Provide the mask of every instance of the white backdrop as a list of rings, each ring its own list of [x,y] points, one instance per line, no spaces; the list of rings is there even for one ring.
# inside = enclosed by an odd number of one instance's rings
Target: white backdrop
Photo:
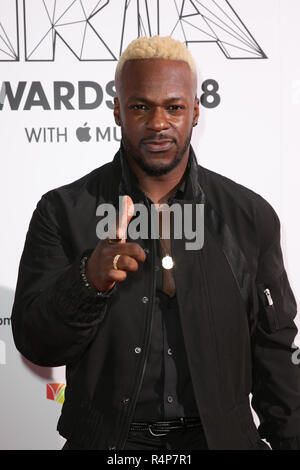
[[[113,80],[116,59],[129,41],[142,34],[171,34],[178,39],[186,41],[197,62],[199,70],[199,95],[203,95],[199,124],[193,135],[193,143],[199,163],[257,191],[273,205],[282,222],[282,245],[289,278],[297,300],[300,294],[299,247],[299,219],[296,211],[299,165],[300,64],[299,53],[300,33],[299,29],[300,7],[298,0],[134,0],[130,2],[123,0],[0,0],[0,46],[1,218],[0,244],[1,250],[0,285],[0,449],[60,449],[63,442],[55,430],[62,404],[46,398],[47,383],[65,383],[64,368],[42,368],[32,365],[16,351],[11,335],[10,318],[18,267],[30,218],[38,200],[48,190],[70,182],[112,159],[119,145],[120,131],[115,127],[112,111]],[[78,141],[76,129],[90,127],[90,141]],[[213,80],[213,89],[220,96],[207,96],[201,87],[209,88],[207,80]],[[79,137],[84,139],[89,132],[79,129]]]

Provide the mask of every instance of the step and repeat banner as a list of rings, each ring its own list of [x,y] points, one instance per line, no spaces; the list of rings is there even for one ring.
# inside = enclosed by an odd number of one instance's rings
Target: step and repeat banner
[[[197,63],[199,75],[198,91],[201,101],[200,121],[193,135],[193,144],[199,163],[248,187],[265,197],[277,211],[282,223],[282,242],[286,267],[296,298],[300,297],[299,244],[299,218],[296,204],[298,200],[299,174],[300,82],[299,31],[300,5],[298,0],[7,0],[0,0],[0,51],[1,213],[0,250],[0,449],[60,449],[64,441],[55,430],[64,398],[65,368],[44,368],[33,365],[18,353],[13,342],[10,320],[19,263],[30,218],[41,195],[53,188],[69,183],[112,159],[120,144],[120,128],[115,125],[113,117],[114,72],[118,58],[131,40],[144,35],[171,35],[187,44]]]

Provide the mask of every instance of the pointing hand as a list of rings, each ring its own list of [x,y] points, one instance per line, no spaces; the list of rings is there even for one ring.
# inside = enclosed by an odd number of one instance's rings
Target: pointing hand
[[[89,259],[87,264],[86,275],[90,284],[97,289],[102,292],[110,290],[116,282],[122,282],[126,280],[127,276],[127,272],[138,270],[138,263],[145,261],[146,257],[145,253],[139,244],[131,242],[126,242],[126,233],[128,225],[134,213],[134,205],[132,199],[127,195],[122,198],[122,206],[121,213],[117,222],[116,233],[116,239],[110,239],[100,240],[96,246]],[[115,263],[117,269],[113,268]],[[115,257],[121,255],[117,258]]]

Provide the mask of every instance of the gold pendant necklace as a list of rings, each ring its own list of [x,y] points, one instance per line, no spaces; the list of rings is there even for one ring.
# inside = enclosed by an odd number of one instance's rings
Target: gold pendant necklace
[[[168,270],[173,268],[174,264],[173,258],[167,252],[162,241],[162,239],[160,236],[160,242],[162,251],[166,252],[165,253],[165,254],[162,258],[162,266],[163,268]],[[164,247],[164,251],[163,249]]]
[[[162,259],[162,267],[165,269],[172,269],[174,265],[174,263],[172,257],[167,254]]]
[[[163,231],[163,226],[164,220],[162,216],[162,211],[161,213],[160,207],[164,205],[161,204],[157,204],[156,207],[158,207],[159,211],[159,220],[160,234],[159,236],[161,249],[163,257],[162,258],[162,267],[167,270],[169,270],[173,268],[174,264],[173,258],[169,253],[168,255],[168,250],[166,249],[162,240],[161,233],[165,233],[164,229]]]

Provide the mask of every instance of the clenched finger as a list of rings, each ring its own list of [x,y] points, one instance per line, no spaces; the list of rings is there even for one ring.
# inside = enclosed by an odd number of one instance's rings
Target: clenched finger
[[[114,256],[118,254],[126,256],[129,256],[133,258],[138,262],[144,262],[146,258],[145,252],[141,246],[134,242],[122,243],[109,244],[108,240],[105,248],[102,253],[108,256]]]
[[[129,256],[125,255],[121,255],[115,264],[116,264],[118,270],[131,271],[137,271],[138,269],[138,262],[133,258]]]

